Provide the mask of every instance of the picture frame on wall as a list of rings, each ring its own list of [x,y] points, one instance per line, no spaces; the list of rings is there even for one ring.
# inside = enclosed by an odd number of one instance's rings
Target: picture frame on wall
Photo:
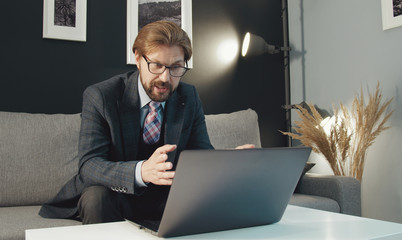
[[[87,0],[43,0],[43,38],[86,42],[87,8]]]
[[[385,30],[397,27],[402,26],[402,0],[381,0],[382,16],[382,20],[383,30]]]
[[[135,65],[136,63],[134,54],[132,50],[132,47],[139,30],[148,23],[160,20],[167,20],[172,21],[180,25],[182,29],[186,31],[186,32],[192,42],[192,1],[184,0],[163,1],[159,0],[127,0],[127,44],[126,48],[127,54],[127,64]],[[188,63],[188,67],[192,68],[193,64],[192,59]]]

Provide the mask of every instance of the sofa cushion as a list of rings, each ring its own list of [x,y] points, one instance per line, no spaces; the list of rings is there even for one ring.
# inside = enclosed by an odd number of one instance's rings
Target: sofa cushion
[[[16,206],[41,204],[54,196],[69,179],[75,175],[78,170],[78,144],[80,125],[80,114],[39,114],[0,112],[0,162],[2,167],[0,171],[0,206]],[[218,149],[234,148],[239,145],[249,143],[261,147],[257,113],[253,110],[248,109],[227,114],[206,115],[206,124],[212,145]]]
[[[223,149],[234,148],[237,146],[245,144],[253,144],[257,147],[261,147],[260,136],[257,113],[251,109],[247,109],[227,114],[205,115],[207,128],[211,143],[216,149]]]
[[[80,124],[80,114],[69,115],[65,114],[35,114],[4,112],[0,112],[0,161],[1,165],[0,176],[0,206],[34,205],[42,203],[55,195],[63,185],[67,181],[77,172],[78,165],[77,152]]]

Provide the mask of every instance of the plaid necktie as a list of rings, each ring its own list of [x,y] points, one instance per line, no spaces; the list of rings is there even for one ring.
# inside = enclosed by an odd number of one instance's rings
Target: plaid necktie
[[[143,133],[143,139],[145,143],[150,144],[152,144],[157,143],[160,137],[161,127],[161,117],[158,113],[158,112],[161,107],[161,103],[152,101],[148,104],[150,109],[150,110],[148,114],[145,119]]]

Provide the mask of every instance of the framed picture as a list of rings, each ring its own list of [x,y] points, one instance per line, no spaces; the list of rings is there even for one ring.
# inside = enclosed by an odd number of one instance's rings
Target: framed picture
[[[382,16],[383,30],[385,30],[393,28],[400,26],[402,26],[402,0],[381,0],[382,12]]]
[[[85,42],[86,40],[86,28],[87,0],[44,0],[43,13],[43,38],[57,39],[62,40],[80,41]]]
[[[167,20],[175,22],[184,29],[192,41],[192,1],[184,0],[163,1],[159,0],[127,0],[127,44],[126,48],[127,54],[127,64],[135,64],[135,57],[132,51],[132,47],[139,30],[148,23],[160,20]],[[190,68],[193,66],[192,59],[188,63]]]

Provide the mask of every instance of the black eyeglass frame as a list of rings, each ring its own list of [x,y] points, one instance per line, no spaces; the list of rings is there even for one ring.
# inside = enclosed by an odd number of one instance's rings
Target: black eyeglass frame
[[[148,66],[148,71],[153,74],[158,75],[163,73],[167,70],[165,69],[169,69],[169,72],[170,76],[175,77],[183,77],[188,70],[190,70],[190,68],[182,66],[167,66],[160,63],[154,62],[149,61],[145,55],[142,55]],[[163,71],[159,73],[155,73],[150,70],[150,64],[155,64],[160,65],[164,67]],[[181,68],[185,70],[181,76],[174,76],[170,70],[172,68]],[[187,61],[185,63],[187,66]]]

